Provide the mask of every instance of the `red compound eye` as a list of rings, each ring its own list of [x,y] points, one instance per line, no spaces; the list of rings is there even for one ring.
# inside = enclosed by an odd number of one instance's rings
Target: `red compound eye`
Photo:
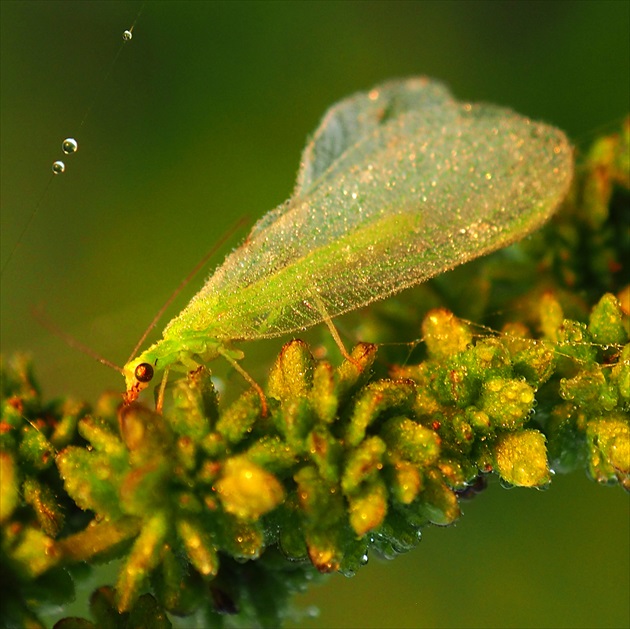
[[[153,377],[154,373],[154,369],[150,364],[146,363],[140,363],[136,368],[134,373],[135,377],[139,382],[143,383],[147,383],[151,381]]]

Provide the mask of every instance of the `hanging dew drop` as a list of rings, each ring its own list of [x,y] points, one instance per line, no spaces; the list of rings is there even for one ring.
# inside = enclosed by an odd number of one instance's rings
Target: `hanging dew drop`
[[[64,173],[65,169],[65,164],[62,160],[58,160],[53,163],[52,168],[53,173],[56,175]]]
[[[123,40],[128,41],[129,41],[132,39],[133,35],[131,31],[129,30],[125,30],[123,33]]]
[[[65,154],[72,154],[78,150],[78,145],[77,141],[73,138],[66,138],[62,143],[62,149]]]

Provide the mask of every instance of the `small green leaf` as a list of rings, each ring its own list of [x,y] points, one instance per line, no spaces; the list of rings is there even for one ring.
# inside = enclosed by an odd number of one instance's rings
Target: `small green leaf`
[[[436,309],[429,312],[424,319],[422,325],[422,332],[430,357],[439,360],[464,351],[472,344],[472,334],[467,325],[458,319],[450,311],[443,309]]]
[[[13,512],[20,502],[19,471],[14,458],[9,452],[0,451],[0,523],[3,523],[10,518]]]
[[[320,476],[324,481],[336,484],[339,480],[342,446],[333,436],[326,427],[320,425],[310,432],[306,440],[306,445],[311,459],[317,466]]]
[[[221,477],[216,484],[216,489],[224,509],[239,518],[246,519],[256,519],[278,506],[284,499],[284,489],[274,475],[253,463],[245,457],[234,457],[227,460],[223,469]]]
[[[628,340],[628,318],[624,319],[618,299],[613,295],[607,292],[600,300],[593,309],[590,315],[588,329],[593,338],[598,343],[605,344],[625,344]]]
[[[627,416],[620,413],[613,413],[604,418],[588,421],[586,433],[589,456],[589,474],[597,481],[603,483],[610,483],[619,480],[626,489],[630,491],[630,427]]]
[[[310,393],[310,397],[311,403],[319,419],[324,423],[328,424],[334,421],[338,406],[339,400],[337,395],[338,381],[338,377],[337,373],[329,363],[325,361],[321,361],[316,364],[313,373],[313,386]]]
[[[440,454],[440,437],[432,430],[405,417],[396,417],[387,421],[383,428],[383,435],[388,447],[388,452],[396,457],[416,464],[421,467],[426,467],[434,463]]]
[[[173,626],[165,612],[158,604],[154,597],[149,594],[144,594],[136,601],[128,616],[127,627],[132,628],[169,629]]]
[[[260,418],[260,410],[258,402],[258,395],[254,390],[246,392],[242,395],[226,409],[222,413],[216,424],[216,430],[229,444],[237,444],[251,432],[255,423]]]
[[[484,382],[480,403],[480,407],[488,416],[496,427],[507,430],[515,430],[522,427],[526,421],[533,408],[535,393],[531,386],[523,380],[497,378]]]
[[[216,543],[211,536],[204,528],[201,523],[190,518],[180,518],[177,522],[177,531],[180,539],[192,564],[199,573],[205,578],[212,578],[218,573],[219,565],[219,560],[216,547]]]
[[[538,487],[546,485],[550,480],[550,473],[547,460],[546,441],[545,436],[537,430],[526,430],[516,433],[508,433],[499,437],[494,449],[497,470],[503,480],[512,485],[527,487]]]
[[[345,463],[341,484],[343,492],[347,496],[357,491],[361,484],[373,481],[375,477],[383,467],[383,461],[385,453],[387,449],[387,445],[379,436],[373,436],[366,439],[358,446],[350,452]]]
[[[425,476],[425,487],[416,502],[411,505],[415,504],[419,507],[418,511],[419,515],[424,516],[431,522],[437,525],[443,526],[451,524],[460,517],[461,513],[457,497],[453,490],[446,484],[440,472],[436,470],[428,472]]]
[[[314,360],[306,343],[300,340],[293,340],[283,347],[269,375],[267,390],[269,396],[282,402],[295,398],[302,398],[306,396],[312,387],[313,379]]]
[[[172,395],[173,404],[167,415],[167,419],[172,429],[176,434],[189,437],[199,442],[210,430],[218,415],[218,396],[211,378],[210,372],[203,366],[196,370],[188,373],[186,379],[178,380],[175,385]]]
[[[237,560],[255,560],[260,556],[264,549],[265,537],[263,527],[260,520],[244,520],[228,513],[224,513],[217,517],[217,524],[220,529],[220,534],[219,539],[223,550]]]
[[[54,538],[58,535],[62,528],[64,523],[64,515],[62,511],[57,497],[51,488],[33,477],[29,477],[25,481],[22,488],[25,502],[29,504],[35,512],[38,521],[43,531],[49,536]]]
[[[54,540],[41,531],[29,526],[22,529],[13,541],[8,553],[14,568],[24,579],[33,579],[55,566],[61,558],[61,553]]]
[[[90,509],[102,516],[107,516],[115,519],[122,515],[119,498],[119,488],[127,469],[106,454],[93,451],[88,451],[83,448],[75,446],[70,446],[61,452],[57,457],[57,465],[61,476],[64,481],[65,490],[80,508],[85,510]]]
[[[25,425],[22,431],[22,439],[19,448],[20,457],[35,470],[40,471],[44,470],[51,466],[54,460],[55,449],[42,432],[30,425]]]
[[[362,487],[348,496],[350,524],[357,535],[361,537],[371,530],[376,528],[382,524],[387,512],[388,491],[383,481],[380,477],[376,476],[369,481],[363,484]]]
[[[346,428],[346,441],[351,446],[357,446],[365,436],[367,428],[382,414],[389,415],[410,412],[414,402],[415,386],[413,382],[409,380],[392,381],[388,380],[380,380],[365,386],[361,393],[355,401],[354,408],[350,421]]]
[[[136,540],[126,561],[120,571],[116,585],[117,607],[120,612],[130,610],[139,596],[140,590],[153,569],[159,564],[169,529],[169,515],[165,512],[159,512],[151,515],[145,522],[139,535]]]

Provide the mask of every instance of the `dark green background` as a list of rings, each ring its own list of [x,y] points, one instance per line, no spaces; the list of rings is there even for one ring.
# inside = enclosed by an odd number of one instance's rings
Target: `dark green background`
[[[122,389],[119,376],[69,348],[31,319],[30,308],[40,304],[54,322],[115,362],[123,363],[139,335],[171,291],[224,231],[244,214],[254,220],[290,195],[303,143],[329,105],[344,96],[388,78],[422,73],[444,80],[461,99],[502,104],[565,129],[580,151],[601,128],[612,129],[629,109],[629,4],[625,2],[258,2],[252,3],[148,2],[109,76],[123,31],[134,21],[141,2],[1,2],[2,263],[34,208],[41,201],[36,218],[2,277],[2,351],[25,349],[34,355],[46,394],[70,393],[92,399],[105,387]],[[579,474],[556,479],[547,493],[493,487],[465,508],[466,516],[451,530],[428,529],[418,550],[385,564],[374,559],[351,581],[337,575],[307,596],[323,609],[320,617],[305,624],[314,627],[527,627],[620,627],[629,625],[629,582],[628,501],[620,489],[599,488]],[[80,152],[66,159],[67,172],[48,186],[51,162],[61,157],[61,139],[76,136]],[[279,340],[246,346],[249,370],[264,369],[263,357],[279,350]],[[174,315],[201,283],[199,279],[170,313]]]

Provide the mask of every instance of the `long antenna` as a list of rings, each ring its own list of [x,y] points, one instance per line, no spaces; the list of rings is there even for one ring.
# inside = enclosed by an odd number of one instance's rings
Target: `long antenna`
[[[32,307],[31,311],[34,318],[46,329],[63,340],[70,346],[93,358],[100,363],[113,369],[124,375],[123,369],[100,355],[95,351],[82,343],[58,327],[44,315],[43,309],[36,307]]]
[[[237,230],[248,222],[247,218],[243,217],[221,237],[197,264],[172,293],[157,313],[137,343],[127,361],[128,362],[133,359],[151,331],[156,325],[166,310],[181,292],[208,261],[225,242],[234,235]]]

